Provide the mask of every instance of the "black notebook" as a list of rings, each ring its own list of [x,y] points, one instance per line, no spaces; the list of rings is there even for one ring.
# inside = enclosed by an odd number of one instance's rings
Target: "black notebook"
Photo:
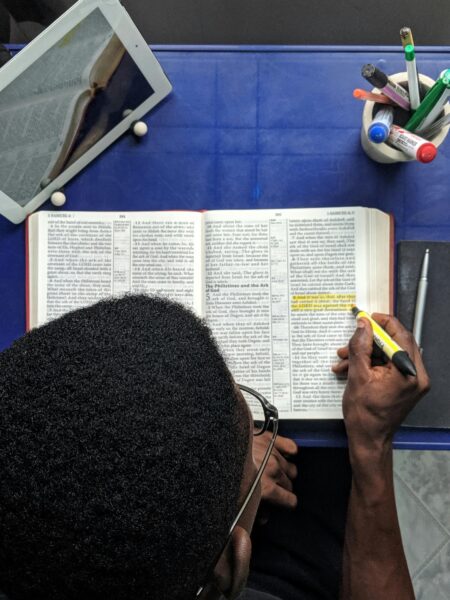
[[[421,343],[423,350],[423,359],[431,379],[432,389],[421,401],[402,424],[414,427],[450,428],[450,262],[450,242],[424,242],[406,241],[398,243],[397,311],[398,317],[408,329],[412,330],[418,284],[424,252],[428,247],[430,254],[427,296]]]

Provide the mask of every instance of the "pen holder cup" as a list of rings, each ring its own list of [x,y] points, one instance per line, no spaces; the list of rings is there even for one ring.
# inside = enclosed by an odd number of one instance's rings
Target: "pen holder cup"
[[[372,101],[366,101],[363,108],[361,135],[361,144],[366,154],[375,161],[381,163],[385,163],[408,162],[414,159],[386,143],[374,143],[368,139],[368,129],[375,115],[376,103]],[[436,135],[429,139],[438,148],[445,139],[449,131],[450,125],[447,125]],[[407,73],[403,72],[388,76],[391,80],[407,87]],[[435,82],[429,77],[419,73],[419,81],[422,88],[430,89]],[[443,114],[450,114],[450,103],[447,103],[443,109]],[[403,126],[407,120],[399,123],[394,112],[394,123]],[[375,88],[371,91],[376,93],[380,91]],[[406,111],[399,109],[406,116]]]

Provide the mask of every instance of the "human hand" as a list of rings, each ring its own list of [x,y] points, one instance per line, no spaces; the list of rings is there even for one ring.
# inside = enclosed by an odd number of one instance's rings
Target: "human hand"
[[[373,334],[371,325],[367,319],[361,318],[357,320],[357,328],[347,347],[338,350],[338,355],[341,359],[340,363],[333,366],[333,371],[339,376],[349,376],[343,398],[343,407],[344,419],[350,444],[360,448],[370,449],[390,442],[394,433],[407,415],[430,387],[429,378],[424,367],[419,349],[412,336],[395,317],[375,312],[372,316],[386,331],[409,355],[417,370],[417,377],[403,375],[390,360],[383,364],[374,364],[372,360],[373,344]]]
[[[297,445],[293,440],[281,436],[277,436],[275,443],[261,478],[261,499],[267,503],[289,509],[294,509],[297,504],[297,496],[292,492],[293,488],[292,482],[297,476],[297,468],[295,464],[289,462],[288,458],[297,454],[298,449]],[[259,436],[254,436],[253,441],[253,456],[256,466],[259,467],[262,462],[272,435],[270,432],[266,432]]]

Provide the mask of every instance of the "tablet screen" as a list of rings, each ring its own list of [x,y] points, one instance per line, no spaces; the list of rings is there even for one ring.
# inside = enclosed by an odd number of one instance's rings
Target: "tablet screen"
[[[23,209],[55,180],[130,114],[155,94],[154,89],[99,8],[95,8],[40,55],[0,91],[0,191]],[[20,58],[20,52],[10,63]]]

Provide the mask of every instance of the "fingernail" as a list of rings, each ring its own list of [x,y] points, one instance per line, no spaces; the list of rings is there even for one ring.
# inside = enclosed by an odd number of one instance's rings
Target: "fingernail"
[[[363,323],[362,319],[357,319],[357,328],[364,328],[365,326],[364,321]]]

